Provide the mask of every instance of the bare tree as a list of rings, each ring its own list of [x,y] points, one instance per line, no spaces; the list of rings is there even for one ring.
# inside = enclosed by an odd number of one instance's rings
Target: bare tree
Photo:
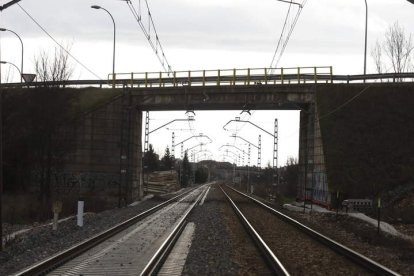
[[[3,106],[7,107],[4,111],[4,138],[7,145],[5,152],[5,161],[10,165],[6,167],[5,174],[8,178],[10,184],[23,190],[30,188],[38,190],[40,203],[42,207],[39,211],[39,218],[49,218],[51,199],[54,188],[54,177],[63,171],[66,160],[66,155],[72,150],[77,119],[74,113],[74,106],[77,100],[76,92],[62,89],[62,84],[57,82],[69,79],[73,71],[68,60],[69,52],[56,48],[54,52],[42,52],[34,59],[35,69],[38,79],[44,84],[30,90],[26,89],[13,93],[9,92],[4,95],[7,103]]]
[[[376,44],[375,44],[374,48],[371,49],[371,55],[374,61],[376,70],[377,73],[380,74],[384,73],[384,67],[382,54],[382,50],[381,43],[377,40]]]
[[[385,44],[385,51],[387,55],[391,62],[394,72],[398,73],[405,72],[411,65],[411,60],[410,55],[413,49],[412,39],[411,34],[407,37],[403,28],[399,26],[397,21],[394,25],[389,28],[385,36],[386,39]]]
[[[390,68],[395,73],[399,73],[406,72],[412,69],[413,67],[411,55],[414,49],[411,34],[407,35],[403,27],[400,26],[398,22],[396,22],[389,27],[385,34],[383,42],[377,41],[374,47],[371,51],[371,55],[375,63],[376,71],[379,73],[384,73],[390,70],[387,69],[385,71],[384,68]],[[387,58],[387,62],[384,61],[383,56],[383,52]]]
[[[48,82],[55,86],[56,86],[55,82],[64,81],[68,80],[72,76],[73,72],[73,68],[69,62],[69,58],[70,47],[64,47],[69,49],[69,50],[65,50],[61,48],[54,48],[54,55],[50,56],[45,50],[41,51],[39,55],[34,59],[35,66],[35,70],[38,80],[42,82]]]

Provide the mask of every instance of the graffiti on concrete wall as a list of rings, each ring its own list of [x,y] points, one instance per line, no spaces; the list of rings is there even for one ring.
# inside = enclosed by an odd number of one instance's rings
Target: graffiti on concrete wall
[[[55,192],[60,193],[77,193],[81,195],[83,194],[98,193],[109,193],[116,192],[118,189],[120,181],[120,176],[115,174],[105,173],[101,173],[85,172],[81,173],[73,172],[62,172],[60,173],[56,173],[54,178],[53,185]]]

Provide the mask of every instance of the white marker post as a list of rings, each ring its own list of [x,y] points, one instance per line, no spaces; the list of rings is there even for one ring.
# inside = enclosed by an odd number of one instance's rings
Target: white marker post
[[[53,219],[52,230],[56,231],[57,230],[58,222],[59,213],[62,211],[62,202],[60,201],[55,201],[53,204],[52,208],[54,215]]]
[[[77,216],[77,226],[82,227],[83,227],[83,221],[84,205],[84,201],[81,197],[78,201]]]
[[[83,223],[84,205],[84,200],[82,196],[82,175],[83,174],[79,173],[77,174],[77,178],[79,182],[79,197],[77,207],[77,226],[82,227],[83,227]]]

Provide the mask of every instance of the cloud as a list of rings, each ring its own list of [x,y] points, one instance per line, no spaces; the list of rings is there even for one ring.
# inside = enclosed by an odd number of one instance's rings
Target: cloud
[[[200,51],[199,55],[208,50],[212,51],[233,52],[241,54],[245,52],[271,56],[276,46],[287,9],[289,5],[272,0],[259,0],[254,2],[245,0],[222,0],[204,1],[182,0],[150,0],[149,4],[161,42],[167,54],[181,50]],[[19,3],[55,37],[61,42],[74,42],[75,50],[78,44],[87,45],[112,43],[112,23],[109,17],[104,11],[94,10],[89,7],[93,4],[100,5],[108,9],[114,16],[117,28],[117,44],[128,44],[132,47],[149,47],[148,43],[125,3],[121,1],[107,0],[69,0],[65,1],[47,0],[24,0]],[[365,7],[363,2],[359,0],[340,1],[322,0],[313,0],[307,2],[286,50],[286,54],[321,55],[329,55],[340,60],[338,55],[359,55],[364,42]],[[405,1],[378,0],[370,4],[368,42],[372,44],[383,35],[383,29],[398,19],[408,32],[413,31],[412,14],[414,6]],[[16,4],[2,13],[0,19],[0,25],[14,30],[19,33],[24,41],[33,38],[48,41],[47,37]],[[138,0],[132,0],[138,9]],[[31,46],[27,44],[28,52]],[[199,68],[204,66],[198,63]],[[168,58],[174,60],[173,56]]]

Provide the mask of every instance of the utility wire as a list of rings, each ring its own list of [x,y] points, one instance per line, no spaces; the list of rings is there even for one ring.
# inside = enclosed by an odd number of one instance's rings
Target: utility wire
[[[274,52],[272,60],[270,64],[270,73],[272,73],[275,67],[276,69],[283,55],[291,36],[296,25],[303,8],[308,0],[304,0],[301,5],[298,5],[298,8],[294,17],[292,21],[291,19],[292,3],[290,3],[289,8],[287,12],[282,30],[279,38],[275,52]],[[285,35],[286,33],[287,31],[287,35]]]
[[[273,65],[276,58],[276,56],[279,51],[279,49],[283,39],[283,35],[284,35],[288,20],[292,6],[292,4],[290,4],[288,9],[287,14],[285,18],[284,24],[278,41],[277,46],[274,52],[272,60],[270,64],[270,68],[276,67],[277,63],[275,66]]]
[[[335,108],[329,111],[322,115],[318,116],[317,120],[315,117],[314,123],[315,122],[319,122],[319,121],[328,117],[337,112],[358,98],[370,88],[375,84],[372,84],[363,89],[355,95],[353,96],[349,99]],[[292,137],[298,133],[299,131],[300,130],[296,130],[285,137],[284,138],[280,137],[285,140]],[[304,110],[300,110],[298,111],[302,111]]]
[[[234,129],[229,129],[229,131],[233,131],[234,133],[234,134],[238,135],[238,134],[244,127],[247,123],[248,120],[249,122],[251,118],[256,111],[257,110],[253,110],[250,114],[247,112],[241,112],[243,113],[242,118],[239,119],[242,121],[247,121],[241,124],[236,124],[236,128]],[[242,125],[239,127],[237,126]],[[245,114],[246,113],[248,114]]]
[[[325,118],[335,113],[359,97],[370,88],[374,85],[372,84],[363,89],[355,95],[345,102],[332,110],[318,117],[319,122],[320,120]]]
[[[282,49],[278,58],[274,66],[275,68],[278,65],[283,55],[289,41],[294,29],[299,18],[300,14],[302,10],[302,8],[300,8],[296,14],[296,15],[293,21],[293,24],[292,24],[287,37],[285,41],[284,42]]]
[[[250,121],[250,120],[256,111],[257,110],[253,110],[248,116],[247,114],[248,118],[244,117],[246,118],[242,120],[249,121]],[[239,130],[240,131],[246,126],[247,122],[245,123],[243,123]]]
[[[132,14],[143,32],[151,47],[155,53],[165,72],[169,74],[172,73],[172,68],[168,61],[163,48],[160,41],[159,36],[156,30],[154,22],[147,0],[145,0],[146,13],[148,17],[148,21],[144,24],[142,14],[143,10],[144,10],[141,4],[141,0],[139,0],[138,5],[138,9],[136,9],[131,0],[124,0],[127,4]],[[152,36],[152,30],[155,33]]]
[[[64,47],[43,27],[40,24],[33,16],[29,14],[29,12],[24,9],[18,2],[17,4],[22,10],[38,27],[50,38],[69,56],[85,69],[90,73],[96,77],[97,79],[102,80],[101,78],[85,65],[81,62],[75,57]]]

